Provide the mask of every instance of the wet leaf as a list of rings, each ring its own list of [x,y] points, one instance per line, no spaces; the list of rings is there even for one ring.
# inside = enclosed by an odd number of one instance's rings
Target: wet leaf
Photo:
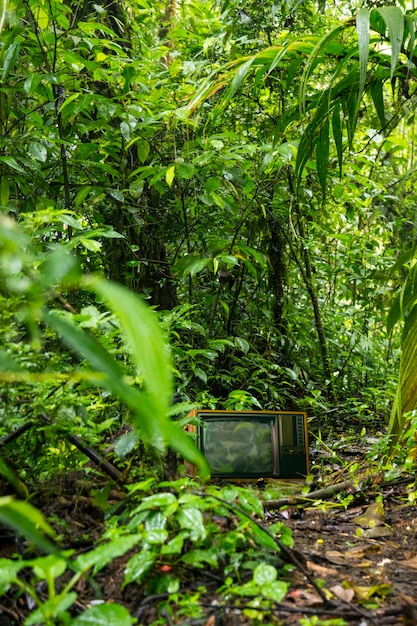
[[[253,578],[255,583],[261,586],[261,585],[268,584],[274,582],[277,578],[277,572],[276,568],[270,565],[262,563],[255,568]]]
[[[136,620],[132,618],[126,608],[117,604],[106,603],[98,606],[93,607],[87,610],[71,622],[72,626],[107,626],[110,624],[113,626],[129,626],[135,623]]]
[[[386,526],[377,526],[365,529],[358,527],[355,532],[356,536],[361,537],[367,539],[376,539],[378,538],[392,536],[393,531],[390,527]]]
[[[353,583],[347,582],[346,584],[347,588],[353,589],[357,601],[362,602],[374,597],[384,597],[388,595],[391,591],[391,584],[383,583],[367,587],[354,585]]]
[[[354,518],[355,524],[364,528],[372,528],[376,526],[380,526],[384,524],[384,507],[382,501],[380,502],[375,502],[368,506],[365,512],[361,515]]]
[[[147,550],[143,550],[131,558],[126,565],[125,576],[123,587],[132,582],[140,583],[148,572],[152,567],[156,559],[156,553]]]

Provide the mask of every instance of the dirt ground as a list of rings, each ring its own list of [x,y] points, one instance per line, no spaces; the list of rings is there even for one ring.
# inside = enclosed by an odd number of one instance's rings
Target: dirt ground
[[[282,506],[279,510],[267,507],[264,520],[258,521],[266,526],[278,520],[283,521],[292,529],[295,544],[290,556],[297,558],[290,574],[290,589],[283,601],[265,613],[264,624],[281,624],[287,626],[317,623],[317,619],[330,620],[328,626],[338,626],[337,617],[357,626],[417,625],[417,507],[413,502],[413,478],[400,477],[388,484],[371,484],[365,489],[356,489],[348,506],[340,506],[340,497],[295,505]],[[65,542],[78,552],[89,551],[104,530],[103,514],[94,503],[93,495],[87,491],[82,494],[67,481],[56,496],[43,499],[39,493],[36,503],[51,520],[66,522]],[[158,607],[164,596],[145,596],[141,589],[132,585],[122,588],[125,564],[130,554],[114,561],[95,577],[96,589],[82,579],[76,589],[78,594],[77,605],[81,609],[89,606],[95,594],[107,601],[120,603],[127,607],[143,626],[150,624],[158,617]],[[245,601],[222,604],[215,590],[223,583],[221,572],[212,573],[199,570],[190,571],[187,584],[206,587],[207,591],[200,600],[205,617],[178,620],[167,614],[160,617],[160,624],[206,626],[247,625],[255,623],[244,614]],[[24,595],[16,595],[11,591],[0,598],[0,626],[20,626],[31,610]],[[0,558],[13,556],[20,549],[15,535],[4,527],[0,532]]]

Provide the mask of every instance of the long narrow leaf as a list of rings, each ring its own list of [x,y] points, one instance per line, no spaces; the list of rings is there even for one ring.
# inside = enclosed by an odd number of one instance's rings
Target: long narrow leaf
[[[395,6],[386,6],[375,9],[381,15],[384,20],[386,25],[391,46],[391,79],[393,78],[401,49],[404,31],[404,16],[401,10]]]
[[[144,379],[145,388],[162,411],[167,411],[171,403],[173,392],[172,367],[170,359],[168,343],[164,339],[155,314],[139,297],[120,285],[103,279],[94,277],[87,280],[87,286],[103,299],[109,308],[113,311],[120,322],[121,329],[131,353],[132,359]]]
[[[332,118],[332,127],[333,135],[336,147],[337,154],[339,167],[339,176],[342,177],[343,157],[343,140],[341,118],[340,103],[337,103],[333,111]]]
[[[381,126],[384,126],[386,122],[385,115],[385,110],[383,92],[383,81],[376,76],[371,88],[371,95]]]
[[[124,372],[115,360],[98,341],[66,319],[51,313],[46,313],[44,317],[45,321],[50,327],[54,328],[67,345],[75,352],[81,355],[101,376],[95,374],[95,384],[108,389],[125,403],[131,411],[134,418],[136,426],[142,437],[149,441],[161,440],[169,444],[187,460],[198,467],[203,478],[209,476],[209,467],[204,457],[196,447],[190,437],[168,417],[169,407],[166,383],[162,382],[160,387],[155,383],[151,384],[152,394],[142,392],[128,384],[125,379]],[[147,347],[148,337],[143,317],[138,327],[138,335],[134,340],[140,342],[141,335],[144,343],[139,343],[143,353]],[[145,368],[144,379],[148,378],[149,372],[160,375],[154,369],[155,363],[148,353],[144,358],[150,358],[150,362],[146,363]],[[151,350],[165,349],[165,360],[156,362],[167,364],[167,349],[162,341],[154,341]],[[99,291],[100,280],[96,281],[91,278],[89,286]],[[165,398],[156,398],[154,393],[165,389]],[[118,290],[114,290],[110,287],[112,295],[120,294]],[[133,329],[129,328],[124,332],[128,337]],[[170,377],[170,373],[161,372],[162,377]],[[122,303],[127,304],[124,298],[117,306],[118,309]],[[137,311],[134,305],[132,315]],[[128,304],[132,304],[132,300],[128,299]],[[120,320],[124,320],[124,313]]]
[[[54,538],[55,534],[53,530],[46,521],[40,511],[27,502],[17,501],[7,496],[0,498],[0,521],[23,535],[28,539],[33,542],[46,552],[57,553],[58,549],[46,536]]]
[[[316,148],[316,158],[318,177],[322,188],[323,196],[326,194],[326,188],[329,158],[329,121],[327,117],[320,130],[317,141]]]
[[[358,107],[365,86],[367,73],[367,68],[369,55],[370,33],[370,28],[369,11],[365,6],[357,13],[356,24],[357,32],[358,36],[359,54],[360,75],[358,97]]]
[[[349,23],[345,23],[334,28],[322,38],[320,40],[310,54],[301,79],[299,94],[300,110],[305,114],[306,98],[307,88],[312,71],[315,66],[320,54],[324,54],[328,45],[332,42],[332,40],[350,25]]]

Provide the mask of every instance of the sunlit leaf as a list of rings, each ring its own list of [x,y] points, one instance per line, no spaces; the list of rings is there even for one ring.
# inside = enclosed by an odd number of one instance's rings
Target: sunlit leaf
[[[163,336],[155,314],[140,298],[122,286],[100,278],[90,278],[87,283],[106,303],[119,319],[122,332],[131,351],[132,359],[143,376],[146,388],[153,397],[155,404],[159,404],[161,411],[166,411],[170,406],[173,393],[173,384],[168,343]]]
[[[165,178],[167,183],[171,188],[175,175],[175,165],[171,165],[166,171]]]
[[[358,100],[359,101],[362,95],[365,85],[367,73],[367,69],[369,54],[370,32],[370,28],[369,11],[366,7],[362,7],[359,11],[356,18],[356,25],[358,37],[359,51],[360,77],[359,81]]]
[[[395,6],[382,6],[384,7],[379,7],[375,10],[382,16],[386,24],[391,47],[391,78],[393,77],[395,72],[402,45],[404,29],[404,17],[401,9]]]

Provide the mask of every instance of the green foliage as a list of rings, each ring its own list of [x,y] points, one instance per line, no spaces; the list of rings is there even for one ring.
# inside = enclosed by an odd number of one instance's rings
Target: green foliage
[[[388,432],[397,437],[404,434],[406,440],[414,438],[414,433],[408,429],[409,422],[414,422],[413,412],[416,406],[417,399],[416,386],[416,360],[417,330],[416,319],[417,309],[416,305],[417,299],[415,293],[416,288],[415,261],[414,245],[410,250],[406,251],[397,261],[392,270],[394,272],[404,269],[407,273],[402,285],[390,310],[387,323],[389,333],[393,331],[394,326],[402,320],[403,324],[401,339],[402,350],[396,398],[392,409]]]
[[[47,310],[41,313],[42,299],[42,287],[53,284],[60,280],[75,281],[77,277],[72,275],[74,263],[66,251],[57,247],[51,255],[46,257],[40,267],[40,274],[30,273],[30,283],[25,284],[29,314],[28,324],[38,337],[37,323],[41,319],[58,333],[71,349],[79,353],[92,368],[81,373],[82,378],[104,387],[123,400],[137,418],[137,427],[143,436],[150,440],[170,443],[186,458],[198,465],[207,473],[207,464],[185,433],[170,421],[168,415],[172,393],[171,372],[168,350],[154,316],[140,300],[125,288],[99,278],[87,277],[83,279],[85,286],[97,293],[119,317],[120,327],[124,334],[134,362],[142,379],[146,391],[139,391],[124,381],[125,373],[114,358],[99,341],[55,311]],[[4,256],[8,259],[10,244],[21,236],[13,230],[11,223],[6,219],[2,237]],[[14,282],[18,267],[5,268],[4,279],[11,292],[20,289],[18,281]]]
[[[89,572],[94,575],[114,560],[133,551],[126,563],[124,585],[145,586],[147,595],[168,593],[167,607],[185,604],[188,595],[180,590],[180,581],[183,576],[203,568],[214,573],[224,570],[227,577],[226,585],[218,591],[226,600],[231,596],[256,596],[256,606],[266,608],[269,601],[280,601],[288,588],[284,569],[277,567],[279,544],[273,537],[279,537],[283,545],[291,545],[293,539],[282,523],[266,528],[252,518],[253,513],[262,515],[263,507],[256,492],[237,487],[211,488],[205,493],[191,491],[194,484],[183,481],[177,484],[168,483],[169,491],[160,491],[145,497],[139,485],[134,487],[139,496],[138,502],[122,515],[108,521],[108,527],[98,547],[74,557],[71,553],[52,554],[28,560],[2,559],[0,580],[2,592],[19,588],[31,596],[36,607],[24,623],[31,624],[100,624],[109,619],[122,626],[135,622],[124,607],[114,604],[103,604],[87,609],[78,616],[71,617],[77,596],[75,589],[79,580]],[[48,599],[40,598],[37,592],[40,581],[45,581],[48,592]],[[232,512],[236,520],[234,524],[224,525],[218,523],[218,519],[226,519]],[[33,576],[29,581],[19,573],[23,570],[31,570]],[[191,607],[193,595],[191,591],[188,600]],[[245,571],[252,579],[245,582]],[[185,614],[190,615],[190,607]]]
[[[21,502],[13,500],[10,496],[0,498],[0,521],[14,529],[16,532],[20,532],[28,539],[36,544],[44,550],[48,552],[57,552],[56,548],[45,535],[54,538],[55,534],[53,530],[38,510],[27,502]]]
[[[21,497],[74,467],[94,472],[65,437],[74,432],[110,455],[136,484],[129,486],[131,507],[110,520],[99,545],[81,555],[55,554],[49,526],[32,506],[6,498],[0,502],[0,518],[51,554],[33,559],[5,560],[0,569],[1,589],[18,589],[32,597],[36,607],[26,623],[73,624],[134,623],[122,606],[103,604],[75,614],[77,582],[108,567],[115,558],[128,558],[124,586],[137,585],[148,594],[169,594],[165,609],[187,620],[201,617],[202,588],[185,594],[181,582],[197,570],[224,571],[228,581],[219,592],[226,599],[250,598],[246,616],[261,623],[267,610],[286,593],[285,572],[277,562],[277,536],[290,546],[291,534],[281,523],[269,533],[254,521],[264,512],[257,493],[233,487],[196,493],[198,486],[187,481],[155,487],[153,479],[164,474],[164,446],[168,444],[207,474],[207,464],[181,429],[188,406],[234,409],[307,409],[313,432],[375,430],[388,415],[394,395],[401,347],[400,381],[389,430],[403,434],[411,446],[394,448],[397,460],[409,468],[414,460],[415,350],[414,190],[415,16],[402,5],[360,7],[292,2],[186,2],[175,12],[162,2],[115,2],[110,5],[32,0],[3,7],[0,58],[0,340],[0,436],[9,436],[27,422],[32,428],[3,447],[0,474]],[[389,331],[404,319],[404,333],[385,334],[385,321],[397,280],[389,270],[396,261],[403,287],[388,316]],[[96,490],[96,501],[107,514],[110,484]],[[186,400],[176,409],[170,406],[175,390]],[[45,582],[48,595],[39,597],[38,583]],[[223,528],[216,517],[235,520]]]

